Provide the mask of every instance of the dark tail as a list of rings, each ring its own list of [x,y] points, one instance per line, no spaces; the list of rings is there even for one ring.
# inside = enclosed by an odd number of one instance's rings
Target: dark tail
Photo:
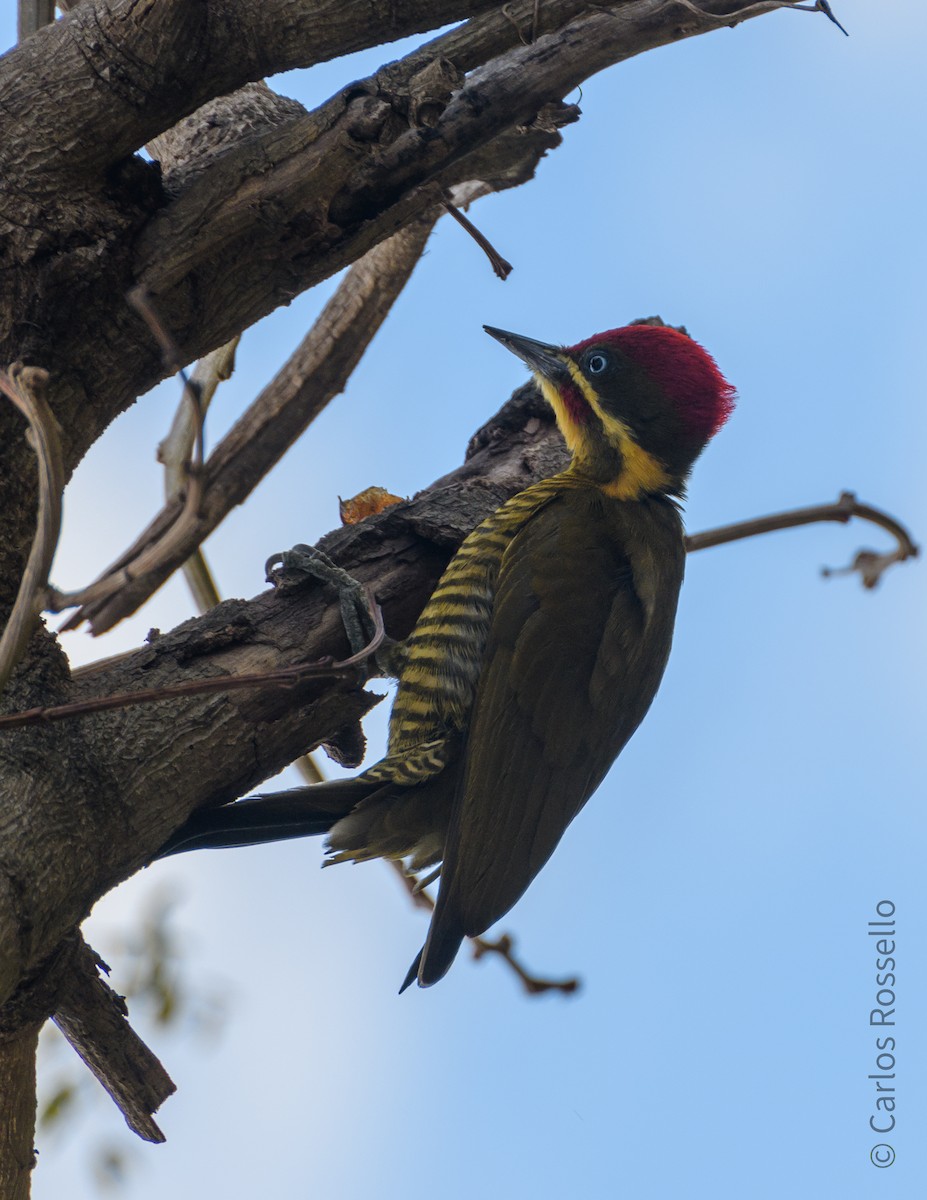
[[[462,928],[458,922],[450,919],[436,908],[425,944],[413,962],[400,989],[401,995],[416,979],[421,987],[428,987],[436,983],[445,976],[455,959],[465,935]]]
[[[231,848],[326,834],[334,824],[379,786],[357,779],[330,781],[272,794],[255,796],[216,808],[199,810],[171,836],[153,858],[157,859],[184,852],[207,848]]]

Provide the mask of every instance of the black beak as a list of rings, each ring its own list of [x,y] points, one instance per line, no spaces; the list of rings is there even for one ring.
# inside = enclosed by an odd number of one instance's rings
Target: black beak
[[[570,375],[557,347],[493,327],[484,324],[484,330],[509,350],[515,354],[532,369],[553,382],[561,382]]]

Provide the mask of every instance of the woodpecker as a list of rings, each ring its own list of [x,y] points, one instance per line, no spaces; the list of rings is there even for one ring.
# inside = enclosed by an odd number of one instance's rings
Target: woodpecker
[[[568,469],[512,497],[468,536],[445,571],[406,644],[384,759],[352,779],[324,783],[200,812],[165,847],[162,854],[206,846],[244,845],[327,831],[329,862],[403,858],[416,873],[436,866],[440,886],[427,938],[403,984],[432,985],[447,973],[464,937],[482,934],[516,903],[555,849],[564,831],[600,783],[650,707],[667,664],[686,555],[680,505],[692,464],[732,411],[735,393],[703,347],[676,329],[641,324],[614,329],[566,348],[486,326],[485,331],[524,361],[551,407],[573,457]]]

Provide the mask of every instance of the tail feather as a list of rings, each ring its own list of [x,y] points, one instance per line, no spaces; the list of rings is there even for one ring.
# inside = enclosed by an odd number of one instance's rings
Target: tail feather
[[[196,849],[240,847],[329,833],[332,826],[381,785],[356,779],[330,781],[267,795],[258,795],[216,808],[199,810],[171,836],[154,857],[158,859]]]
[[[399,990],[400,995],[417,981],[420,987],[428,987],[438,982],[447,973],[456,957],[464,935],[461,933],[447,931],[436,941],[431,931],[425,944],[412,963]]]
[[[436,908],[425,944],[415,964],[419,987],[431,987],[446,975],[455,959],[465,935],[462,923],[446,909],[442,910],[439,894],[438,906]]]
[[[400,995],[406,991],[417,978],[424,950],[424,948],[419,951],[409,969],[399,990]]]

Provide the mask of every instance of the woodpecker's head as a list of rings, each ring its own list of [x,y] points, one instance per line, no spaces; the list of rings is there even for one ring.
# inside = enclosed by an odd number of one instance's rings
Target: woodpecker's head
[[[680,494],[696,457],[732,412],[735,390],[722,376],[713,359],[692,338],[668,326],[631,325],[597,335],[570,347],[556,347],[488,326],[484,329],[532,368],[542,392],[554,410],[558,425],[573,455],[573,469],[597,482],[610,496],[631,500],[646,493]]]

